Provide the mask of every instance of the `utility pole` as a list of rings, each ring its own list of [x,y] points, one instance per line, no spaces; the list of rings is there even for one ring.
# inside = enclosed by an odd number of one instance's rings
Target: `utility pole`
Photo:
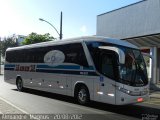
[[[62,19],[63,15],[62,17],[62,12],[61,10],[60,21],[60,38],[61,40],[63,36],[62,33],[62,21],[63,17]]]
[[[52,26],[59,36],[60,41],[63,37],[62,30],[62,12],[61,10],[60,21],[60,32],[58,32],[58,30],[48,21],[44,19],[40,18],[38,19],[41,21],[43,21],[47,23],[51,26]]]

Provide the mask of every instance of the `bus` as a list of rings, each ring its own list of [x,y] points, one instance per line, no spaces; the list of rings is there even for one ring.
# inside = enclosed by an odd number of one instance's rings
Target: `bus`
[[[18,91],[22,91],[26,88],[34,89],[59,94],[70,96],[74,97],[76,101],[80,104],[86,104],[90,101],[96,101],[109,104],[118,105],[123,105],[136,103],[146,101],[149,97],[149,82],[147,76],[147,72],[145,62],[140,50],[134,45],[128,42],[121,40],[113,39],[104,37],[96,36],[85,36],[76,38],[52,41],[28,45],[11,48],[6,49],[4,78],[6,83],[16,84]]]

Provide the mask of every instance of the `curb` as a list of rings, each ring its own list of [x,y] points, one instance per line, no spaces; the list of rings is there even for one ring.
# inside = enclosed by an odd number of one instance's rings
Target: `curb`
[[[151,99],[152,98],[160,99],[160,91],[150,91],[149,95]]]
[[[160,96],[156,97],[158,96],[150,96],[150,98],[160,99]]]

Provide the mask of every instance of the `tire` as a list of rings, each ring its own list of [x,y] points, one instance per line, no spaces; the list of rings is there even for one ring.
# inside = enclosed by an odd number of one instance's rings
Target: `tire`
[[[16,81],[17,90],[19,91],[23,91],[24,90],[23,83],[22,79],[19,77],[18,77]]]
[[[88,89],[86,88],[88,87],[82,86],[78,89],[76,96],[78,103],[84,105],[88,104],[90,100],[89,93]]]

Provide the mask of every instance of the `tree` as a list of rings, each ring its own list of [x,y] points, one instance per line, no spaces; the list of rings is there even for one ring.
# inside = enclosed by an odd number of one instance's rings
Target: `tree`
[[[9,37],[6,38],[6,37],[2,40],[0,44],[0,48],[2,55],[3,58],[5,55],[6,49],[10,47],[14,47],[18,46],[16,42],[16,39],[14,34],[13,36]]]
[[[56,39],[53,37],[49,35],[51,34],[47,33],[43,35],[32,32],[32,33],[27,36],[22,43],[24,45],[32,44],[37,43],[50,41]]]

